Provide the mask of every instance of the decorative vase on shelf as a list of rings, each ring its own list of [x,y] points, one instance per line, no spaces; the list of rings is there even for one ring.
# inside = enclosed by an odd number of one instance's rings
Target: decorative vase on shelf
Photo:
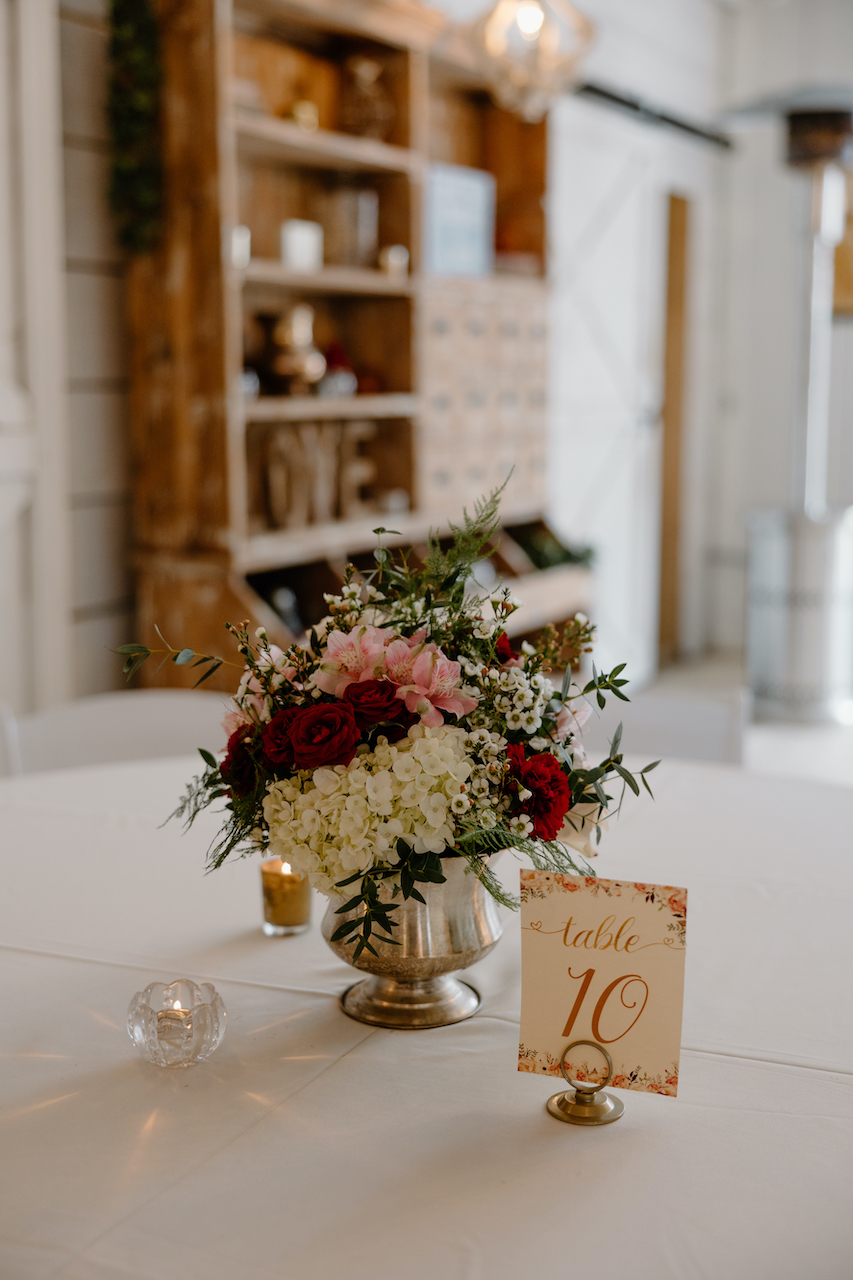
[[[418,884],[425,902],[398,897],[393,936],[398,946],[383,940],[382,936],[370,936],[377,955],[366,950],[354,961],[355,940],[332,942],[331,936],[341,923],[356,915],[335,914],[342,899],[332,899],[322,924],[322,934],[338,957],[372,976],[349,988],[341,998],[342,1010],[358,1021],[394,1029],[423,1029],[456,1023],[472,1016],[481,1005],[478,992],[450,974],[480,961],[495,947],[503,932],[496,903],[462,857],[450,856],[441,859],[445,883]],[[392,902],[392,891],[383,884],[379,899]]]
[[[357,55],[347,60],[340,110],[340,126],[346,132],[359,136],[383,141],[388,138],[394,127],[396,112],[393,98],[382,82],[382,64],[374,59]]]

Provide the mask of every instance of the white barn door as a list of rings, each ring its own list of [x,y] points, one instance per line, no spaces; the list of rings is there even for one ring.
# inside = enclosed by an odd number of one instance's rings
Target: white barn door
[[[705,519],[712,475],[704,463],[709,428],[716,406],[709,378],[715,359],[712,251],[718,158],[708,149],[577,99],[562,99],[551,113],[550,124],[549,242],[554,286],[551,337],[551,472],[550,513],[556,529],[573,542],[591,544],[595,550],[596,664],[605,669],[624,660],[631,681],[646,683],[657,671],[663,370],[669,192],[674,191],[695,200],[698,207],[689,269],[688,372],[689,391],[685,408],[685,455],[682,473],[682,573],[685,647],[702,647],[701,578]]]

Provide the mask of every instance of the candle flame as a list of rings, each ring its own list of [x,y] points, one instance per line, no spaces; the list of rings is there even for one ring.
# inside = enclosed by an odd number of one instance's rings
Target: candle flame
[[[289,863],[282,861],[281,868],[281,874],[291,874],[291,866]]]
[[[182,1008],[181,1001],[177,1000],[173,1002],[173,1009],[180,1011]]]

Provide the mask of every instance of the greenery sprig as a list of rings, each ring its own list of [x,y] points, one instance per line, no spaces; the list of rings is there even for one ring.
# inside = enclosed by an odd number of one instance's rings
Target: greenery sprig
[[[156,654],[165,654],[157,670],[161,669],[165,662],[169,661],[178,666],[190,665],[194,668],[206,667],[192,687],[196,688],[212,676],[223,665],[233,666],[242,671],[242,664],[230,662],[217,655],[200,654],[187,647],[177,649],[168,643],[156,623],[154,628],[166,647],[165,650],[152,648],[138,643],[128,643],[110,651],[124,657],[123,673],[129,681],[149,658]],[[226,624],[227,628],[236,634],[238,630],[231,624]]]
[[[109,188],[109,203],[115,218],[120,245],[131,253],[147,252],[156,247],[161,233],[163,206],[163,175],[161,153],[160,93],[162,78],[159,35],[155,11],[151,0],[112,0],[110,8],[109,79],[107,114],[111,140],[111,164]]]
[[[399,904],[383,902],[379,900],[379,889],[381,882],[399,874],[399,885],[393,886],[392,897],[401,892],[404,901],[413,898],[422,903],[426,901],[415,885],[445,882],[439,855],[432,853],[416,854],[404,839],[399,839],[396,846],[399,863],[396,867],[376,869],[368,873],[358,873],[338,883],[337,888],[344,888],[361,881],[359,891],[334,912],[340,916],[356,911],[356,917],[343,922],[332,934],[331,941],[343,941],[357,934],[353,960],[357,960],[364,949],[378,955],[369,940],[375,925],[386,934],[382,942],[400,945],[391,935],[391,930],[397,927],[397,921],[390,919],[389,913],[398,909]]]

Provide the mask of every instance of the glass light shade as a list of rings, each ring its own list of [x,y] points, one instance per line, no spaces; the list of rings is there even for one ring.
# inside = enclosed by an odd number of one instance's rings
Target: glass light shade
[[[499,104],[530,122],[542,119],[553,97],[567,89],[575,78],[580,61],[592,41],[594,29],[590,21],[565,0],[498,0],[496,6],[471,26],[470,35],[482,72]]]

